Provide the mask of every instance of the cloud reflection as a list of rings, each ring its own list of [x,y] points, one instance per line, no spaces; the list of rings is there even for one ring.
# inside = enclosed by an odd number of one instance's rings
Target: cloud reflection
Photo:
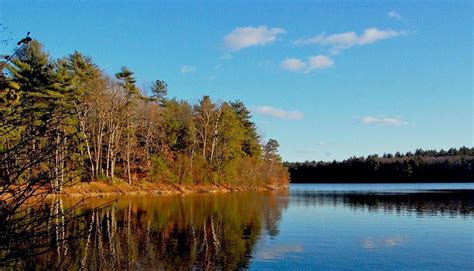
[[[291,245],[287,244],[285,245],[274,245],[270,247],[263,248],[256,252],[255,259],[260,260],[268,261],[271,260],[275,260],[284,258],[287,254],[294,253],[300,253],[304,251],[303,245]]]
[[[399,235],[395,235],[393,236],[381,237],[377,238],[369,237],[362,240],[361,243],[362,248],[369,250],[372,250],[382,248],[388,248],[397,246],[401,246],[407,242],[407,238],[405,236]]]

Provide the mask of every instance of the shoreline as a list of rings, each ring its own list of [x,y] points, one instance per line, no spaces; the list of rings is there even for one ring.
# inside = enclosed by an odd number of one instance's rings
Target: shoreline
[[[73,184],[73,185],[65,187],[62,192],[48,195],[52,197],[56,196],[75,197],[81,197],[85,196],[92,197],[115,196],[158,195],[175,195],[197,193],[218,193],[244,191],[260,191],[283,190],[289,189],[289,184],[283,185],[248,186],[244,185],[218,184],[170,184],[143,182],[130,185],[127,183],[111,184],[99,181],[93,181],[95,182]]]

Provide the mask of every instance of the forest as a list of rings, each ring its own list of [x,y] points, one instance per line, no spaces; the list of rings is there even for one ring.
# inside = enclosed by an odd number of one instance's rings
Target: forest
[[[168,97],[168,84],[159,78],[147,87],[138,87],[135,73],[124,66],[114,75],[107,74],[88,57],[76,51],[60,59],[52,59],[39,41],[27,37],[18,43],[19,47],[1,63],[0,84],[0,170],[3,193],[14,187],[28,185],[27,191],[33,191],[47,182],[53,192],[60,192],[68,181],[80,182],[101,181],[109,183],[125,182],[129,184],[143,181],[176,184],[227,184],[247,186],[284,185],[288,184],[288,172],[278,153],[279,143],[273,138],[264,143],[251,119],[251,113],[242,101],[216,102],[204,95],[197,104],[192,105],[186,101]]]
[[[380,157],[377,155],[370,155],[366,157],[353,157],[343,161],[324,162],[308,161],[305,162],[285,163],[289,170],[292,183],[387,183],[410,182],[474,182],[474,148],[462,147],[458,149],[452,148],[448,150],[423,150],[419,149],[414,152],[386,154]]]

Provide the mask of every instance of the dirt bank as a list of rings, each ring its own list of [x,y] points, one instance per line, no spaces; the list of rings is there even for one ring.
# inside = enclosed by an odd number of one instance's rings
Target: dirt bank
[[[253,191],[276,190],[281,190],[288,189],[288,185],[276,185],[254,186],[239,185],[217,184],[203,184],[199,185],[193,184],[188,185],[155,183],[145,182],[135,183],[131,185],[124,183],[111,184],[103,182],[95,181],[96,182],[82,183],[78,183],[64,188],[60,194],[70,196],[90,196],[113,195],[136,195],[159,194],[172,194],[195,193],[208,193],[219,192],[242,191]]]

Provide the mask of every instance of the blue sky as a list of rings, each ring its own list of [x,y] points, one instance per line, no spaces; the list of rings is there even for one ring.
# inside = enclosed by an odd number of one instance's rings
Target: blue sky
[[[472,79],[473,75],[472,19],[473,9],[470,1],[396,1],[392,2],[370,1],[334,1],[210,1],[206,2],[188,1],[70,1],[66,4],[58,1],[0,1],[0,23],[9,28],[1,35],[10,37],[15,41],[31,30],[31,36],[42,41],[53,57],[61,57],[76,50],[90,56],[105,71],[112,74],[125,65],[135,72],[142,87],[157,79],[168,82],[170,95],[195,102],[205,93],[215,100],[243,100],[253,112],[253,117],[265,139],[274,138],[280,142],[280,152],[285,160],[291,161],[343,159],[355,155],[402,151],[411,151],[417,148],[446,148],[473,145]],[[13,44],[1,47],[2,53],[9,52]]]

